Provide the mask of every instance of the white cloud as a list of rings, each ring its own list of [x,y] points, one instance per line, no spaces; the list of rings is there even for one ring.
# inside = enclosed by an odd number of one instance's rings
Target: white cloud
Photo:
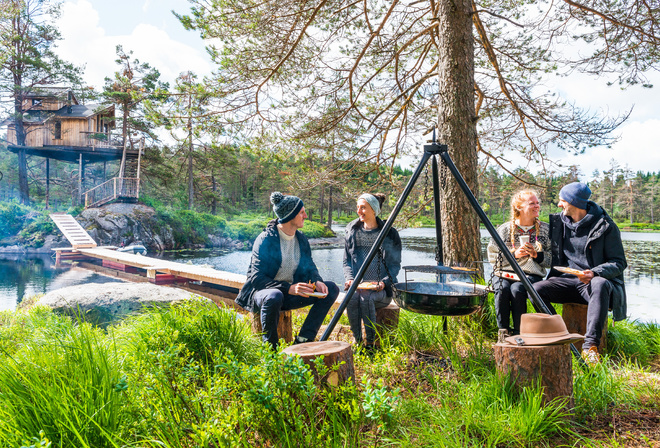
[[[135,57],[160,71],[162,80],[172,82],[179,73],[190,70],[202,75],[208,74],[211,68],[202,48],[197,49],[178,41],[168,33],[150,24],[143,23],[136,25],[130,34],[113,34],[100,26],[99,14],[88,0],[74,0],[63,3],[61,18],[57,24],[63,39],[58,46],[58,53],[64,59],[79,65],[86,65],[85,79],[89,84],[99,88],[103,87],[105,77],[112,77],[117,68],[116,61],[116,45],[121,44],[127,52],[132,50]],[[144,8],[148,8],[149,2],[144,2]]]
[[[619,130],[621,137],[611,148],[595,148],[587,150],[584,154],[573,156],[557,157],[556,161],[566,166],[575,165],[580,167],[583,180],[591,180],[594,170],[602,171],[610,169],[610,162],[613,158],[623,169],[626,165],[634,172],[660,172],[660,119],[650,119],[645,121],[632,121],[622,126]]]

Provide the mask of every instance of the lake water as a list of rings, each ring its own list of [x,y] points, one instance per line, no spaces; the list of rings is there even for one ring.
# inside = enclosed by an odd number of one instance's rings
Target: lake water
[[[25,258],[0,254],[0,310],[15,309],[17,302],[24,298],[76,284],[108,282],[118,280],[81,269],[55,268],[54,258],[46,256],[38,258]],[[621,232],[629,267],[625,270],[626,289],[628,297],[628,313],[630,318],[648,322],[660,322],[660,233],[643,233]],[[249,264],[251,253],[247,251],[224,252],[220,251],[165,252],[161,257],[176,261],[208,265],[220,270],[238,273],[245,273]],[[435,264],[435,228],[405,229],[400,231],[403,246],[402,266]],[[314,247],[313,256],[322,276],[339,284],[344,284],[342,267],[343,247]],[[490,236],[482,229],[482,254]],[[332,228],[339,234],[343,234],[343,226]],[[485,274],[490,274],[490,265],[485,262]],[[398,279],[403,282],[403,272]]]

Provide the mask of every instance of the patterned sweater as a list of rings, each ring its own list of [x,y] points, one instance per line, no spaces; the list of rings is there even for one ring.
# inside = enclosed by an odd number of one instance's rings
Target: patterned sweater
[[[549,236],[549,224],[540,221],[538,236],[534,225],[527,231],[517,225],[514,225],[513,235],[514,245],[512,245],[511,230],[511,221],[508,221],[497,228],[497,232],[511,252],[520,247],[519,236],[524,235],[529,235],[530,241],[535,247],[539,255],[536,260],[528,256],[517,259],[518,264],[525,273],[545,277],[546,273],[546,268],[550,268],[551,258],[551,244]],[[498,257],[499,249],[492,238],[488,245],[487,250],[489,262],[493,264],[494,272],[503,271],[513,271],[506,258],[502,257],[502,267],[495,266]]]

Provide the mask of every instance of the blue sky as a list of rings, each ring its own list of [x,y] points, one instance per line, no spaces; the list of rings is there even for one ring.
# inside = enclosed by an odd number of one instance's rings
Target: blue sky
[[[121,43],[126,51],[133,50],[136,57],[158,69],[166,81],[173,81],[179,73],[190,70],[200,75],[210,74],[212,68],[201,38],[194,33],[185,30],[171,12],[187,13],[190,6],[187,0],[68,0],[63,3],[62,16],[57,24],[64,39],[59,45],[59,53],[64,59],[86,66],[86,82],[100,88],[105,76],[111,76],[115,70],[115,46]],[[595,148],[580,156],[569,156],[562,152],[551,153],[553,159],[565,165],[576,164],[581,167],[582,180],[590,180],[593,170],[609,170],[611,158],[617,160],[622,168],[627,164],[632,171],[660,171],[660,74],[656,73],[650,77],[657,87],[649,90],[637,86],[622,92],[617,86],[607,87],[604,81],[578,75],[556,80],[556,86],[562,95],[583,107],[616,115],[634,107],[630,119],[617,132],[621,139],[611,149]]]

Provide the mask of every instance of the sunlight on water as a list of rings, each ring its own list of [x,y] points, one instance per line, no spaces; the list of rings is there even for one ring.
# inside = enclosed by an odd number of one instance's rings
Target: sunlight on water
[[[80,269],[55,269],[53,260],[49,257],[21,259],[0,254],[0,309],[15,309],[18,300],[67,286],[94,282],[99,283],[117,280]],[[629,267],[625,272],[629,316],[633,319],[660,322],[660,233],[641,233],[621,232]],[[223,271],[246,274],[252,254],[248,251],[214,251],[184,251],[164,253],[161,258],[187,263],[210,266]],[[402,266],[421,265],[435,265],[435,228],[403,229],[400,233],[403,245]],[[343,286],[343,245],[331,247],[317,247],[313,249],[313,258],[322,277]],[[423,274],[408,272],[408,280],[429,281]],[[485,249],[490,235],[482,228],[482,256],[485,257]],[[343,236],[344,226],[332,226],[339,236]],[[491,267],[485,262],[484,267],[486,278],[490,275]],[[397,279],[404,282],[404,275],[402,271]]]

